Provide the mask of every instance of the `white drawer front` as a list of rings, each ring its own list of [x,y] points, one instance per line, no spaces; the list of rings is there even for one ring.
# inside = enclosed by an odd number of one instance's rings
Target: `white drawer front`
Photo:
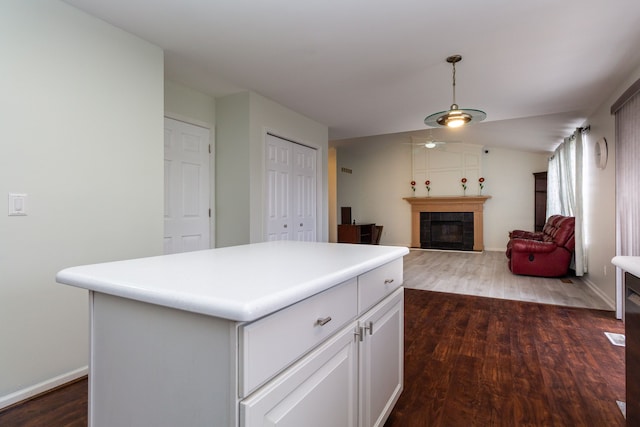
[[[358,313],[361,314],[401,286],[403,282],[403,260],[400,258],[361,275],[358,278]]]
[[[301,356],[322,342],[344,325],[356,317],[357,311],[357,279],[355,278],[252,323],[240,327],[239,335],[240,349],[239,391],[240,397],[245,397],[261,385],[295,361]]]
[[[240,402],[240,425],[244,427],[277,427],[281,426],[312,427],[357,427],[358,390],[357,345],[353,335],[355,324],[351,323],[275,378],[258,391]]]

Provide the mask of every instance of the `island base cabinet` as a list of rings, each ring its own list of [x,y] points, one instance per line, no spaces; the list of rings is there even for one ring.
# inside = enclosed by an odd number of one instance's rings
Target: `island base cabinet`
[[[229,399],[230,390],[234,390],[235,353],[231,347],[219,344],[233,342],[236,331],[234,323],[221,319],[91,291],[90,297],[92,336],[89,381],[89,427],[164,427],[187,426],[233,426],[236,422],[234,402]]]
[[[240,403],[240,415],[241,425],[245,427],[271,426],[276,427],[319,427],[334,426],[357,427],[357,349],[353,333],[354,325],[345,329],[245,400]]]
[[[403,390],[404,334],[404,320],[403,289],[399,289],[384,302],[375,307],[360,319],[360,323],[363,333],[359,351],[360,399],[360,427],[379,427],[383,426]]]
[[[245,427],[325,427],[329,426],[352,427],[364,427],[383,426],[403,389],[403,330],[403,289],[400,288],[361,317],[251,395],[240,402],[240,426]]]
[[[67,268],[55,274],[58,282],[88,290],[90,331],[88,427],[284,427],[382,427],[402,389],[403,349],[403,258],[408,248],[374,245],[350,245],[316,242],[276,241]]]

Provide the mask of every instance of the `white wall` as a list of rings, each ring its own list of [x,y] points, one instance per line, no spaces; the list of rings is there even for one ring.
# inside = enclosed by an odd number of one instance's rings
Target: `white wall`
[[[387,245],[410,246],[411,235],[410,205],[401,198],[413,196],[410,185],[411,177],[411,144],[404,144],[409,140],[393,134],[352,140],[336,148],[337,174],[337,223],[341,222],[340,207],[352,207],[352,219],[359,223],[376,223],[383,226],[380,244]],[[342,172],[343,168],[349,169],[352,173]],[[331,227],[337,227],[336,223]]]
[[[485,203],[484,218],[484,230],[485,250],[504,251],[508,242],[508,232],[514,229],[534,230],[534,180],[533,173],[547,170],[549,155],[494,147],[484,147],[489,153],[483,155],[483,173],[486,180],[483,194],[493,196]]]
[[[411,239],[410,205],[401,198],[414,196],[410,186],[411,176],[411,146],[409,137],[402,134],[392,134],[340,142],[337,148],[337,209],[343,206],[352,206],[352,218],[359,222],[374,222],[384,226],[380,244],[410,246]],[[487,250],[505,250],[508,239],[508,231],[516,228],[533,230],[534,224],[534,188],[533,173],[547,170],[547,155],[499,148],[485,147],[490,152],[482,157],[482,172],[486,180],[483,194],[493,197],[485,203],[484,220],[484,245]],[[352,169],[352,174],[342,172],[342,168]],[[338,213],[337,223],[341,220]]]
[[[168,80],[164,80],[164,103],[165,115],[174,119],[211,129],[213,134],[215,124],[215,100],[213,97],[178,83]]]
[[[630,85],[640,78],[640,65],[613,94],[588,118],[584,125],[590,125],[590,132],[584,139],[585,169],[586,180],[585,185],[585,233],[587,240],[588,273],[585,277],[588,283],[614,308],[616,295],[615,280],[615,268],[610,262],[612,257],[616,255],[615,216],[615,117],[610,112],[611,106]],[[605,136],[608,143],[608,163],[605,169],[596,168],[594,157],[594,146],[597,140]]]
[[[249,225],[250,221],[249,209],[250,177],[249,155],[250,135],[250,116],[249,93],[245,92],[216,99],[216,119],[218,123],[216,130],[216,156],[215,160],[216,180],[215,218],[216,224],[216,245],[220,247],[250,243]]]
[[[0,42],[0,114],[3,134],[0,144],[0,199],[6,203],[8,192],[28,193],[28,217],[8,217],[6,208],[0,209],[0,299],[0,406],[4,406],[52,384],[50,380],[57,377],[62,381],[81,372],[88,362],[88,300],[86,291],[55,283],[54,276],[61,268],[81,264],[160,254],[162,250],[163,188],[163,54],[160,49],[58,1],[38,1],[6,0],[0,3],[0,26],[3,36]]]
[[[216,214],[217,241],[219,246],[259,242],[264,241],[265,211],[264,195],[265,181],[264,137],[267,132],[317,149],[319,162],[318,197],[318,211],[320,240],[328,240],[328,185],[327,176],[328,128],[325,126],[253,92],[246,92],[216,99],[216,119],[217,123],[216,152],[217,183]]]

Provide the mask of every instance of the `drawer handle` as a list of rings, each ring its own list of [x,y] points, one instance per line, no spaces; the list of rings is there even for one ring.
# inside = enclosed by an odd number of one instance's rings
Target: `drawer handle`
[[[394,282],[394,279],[385,279],[384,282],[384,284],[389,284]]]
[[[332,320],[332,319],[329,315],[328,317],[322,318],[318,318],[315,323],[315,325],[322,326],[323,326]]]

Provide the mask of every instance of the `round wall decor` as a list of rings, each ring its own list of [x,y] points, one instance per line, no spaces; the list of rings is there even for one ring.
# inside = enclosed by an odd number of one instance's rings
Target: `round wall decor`
[[[608,156],[608,147],[606,139],[603,137],[596,142],[594,149],[595,163],[598,168],[603,169],[606,167]]]

